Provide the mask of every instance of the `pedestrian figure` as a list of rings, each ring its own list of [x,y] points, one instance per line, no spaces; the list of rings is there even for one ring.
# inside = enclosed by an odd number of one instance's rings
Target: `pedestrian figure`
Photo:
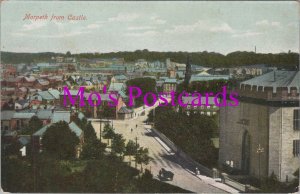
[[[200,172],[198,168],[196,166],[196,170],[194,171],[196,171],[196,175],[200,175]]]
[[[131,132],[132,134],[133,130],[131,127]]]
[[[159,177],[163,176],[162,175],[162,170],[160,169],[159,173]]]
[[[138,125],[136,123],[136,129]]]

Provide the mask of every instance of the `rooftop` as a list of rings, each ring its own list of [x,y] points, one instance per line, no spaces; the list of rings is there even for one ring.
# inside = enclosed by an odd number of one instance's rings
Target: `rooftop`
[[[251,79],[243,82],[242,81],[241,85],[248,85],[253,86],[272,87],[276,92],[276,88],[279,87],[287,87],[289,90],[291,87],[295,87],[298,91],[300,88],[300,75],[299,71],[292,71],[276,70]]]

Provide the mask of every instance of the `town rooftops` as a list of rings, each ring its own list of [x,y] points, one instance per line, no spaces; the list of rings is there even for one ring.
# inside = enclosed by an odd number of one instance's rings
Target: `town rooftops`
[[[51,94],[51,93],[47,91],[41,91],[37,93],[39,94],[38,95],[42,97],[43,100],[53,100],[56,98],[52,95]]]
[[[270,72],[269,72],[260,76],[251,79],[243,82],[242,81],[241,86],[244,85],[257,86],[257,88],[260,86],[264,88],[265,87],[272,87],[274,92],[276,92],[276,88],[281,87],[285,87],[289,90],[293,87],[295,87],[298,91],[299,93],[300,87],[300,75],[299,71],[291,71],[278,70]]]
[[[60,92],[57,90],[48,90],[48,91],[55,99],[59,99]]]

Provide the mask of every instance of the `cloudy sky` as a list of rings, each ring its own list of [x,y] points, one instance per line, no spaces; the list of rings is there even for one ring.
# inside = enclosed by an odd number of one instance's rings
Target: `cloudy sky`
[[[147,49],[153,51],[200,51],[219,52],[224,54],[238,50],[247,51],[254,51],[255,45],[259,53],[273,53],[293,51],[299,52],[299,18],[297,2],[166,2],[57,2],[40,2],[4,1],[1,7],[1,50],[5,51],[26,52],[62,52],[71,51],[71,53],[90,52],[133,51],[139,49]],[[48,20],[36,21],[22,20],[27,13],[33,16],[48,15]],[[70,15],[85,15],[88,20],[80,21],[70,21],[66,19]],[[65,21],[49,21],[53,14],[57,16],[65,16]]]

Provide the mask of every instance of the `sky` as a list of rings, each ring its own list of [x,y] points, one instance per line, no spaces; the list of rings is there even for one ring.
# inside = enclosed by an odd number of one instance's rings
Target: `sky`
[[[177,51],[200,52],[205,51],[226,54],[236,51],[254,51],[255,45],[258,53],[275,53],[292,51],[299,52],[299,22],[298,3],[293,1],[285,2],[235,2],[231,1],[223,2],[190,1],[186,2],[168,2],[164,1],[156,2],[145,1],[141,2],[134,1],[124,2],[120,1],[110,2],[99,2],[92,1],[88,2],[30,1],[3,1],[1,5],[1,50],[17,52],[64,52],[79,53],[96,52],[103,53],[107,52],[132,51],[139,49],[147,49],[151,51]],[[33,16],[39,16],[47,14],[48,20],[23,20],[26,14]],[[84,15],[87,20],[68,20],[67,18],[70,14],[74,16]],[[53,16],[64,16],[64,20],[49,20]]]

